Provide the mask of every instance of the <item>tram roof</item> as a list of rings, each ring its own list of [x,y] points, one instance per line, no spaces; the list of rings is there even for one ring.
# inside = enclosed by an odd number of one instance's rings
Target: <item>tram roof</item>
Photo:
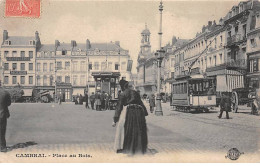
[[[112,77],[119,77],[121,75],[120,72],[92,72],[92,76],[97,77],[109,77],[107,76]]]

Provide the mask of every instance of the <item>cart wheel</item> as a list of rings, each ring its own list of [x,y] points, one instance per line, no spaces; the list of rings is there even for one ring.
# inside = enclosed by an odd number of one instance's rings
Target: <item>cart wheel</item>
[[[231,100],[232,104],[231,102],[232,111],[235,113],[237,113],[238,109],[238,97],[237,92],[233,92],[232,95]]]

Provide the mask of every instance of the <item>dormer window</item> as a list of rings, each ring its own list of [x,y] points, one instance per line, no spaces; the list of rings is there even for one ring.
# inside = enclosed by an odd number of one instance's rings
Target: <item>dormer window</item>
[[[11,45],[11,41],[8,41],[8,40],[4,42],[4,45]]]
[[[35,41],[34,40],[30,40],[32,41],[29,41],[29,45],[35,45]]]
[[[66,55],[67,51],[66,50],[62,50],[62,55]]]

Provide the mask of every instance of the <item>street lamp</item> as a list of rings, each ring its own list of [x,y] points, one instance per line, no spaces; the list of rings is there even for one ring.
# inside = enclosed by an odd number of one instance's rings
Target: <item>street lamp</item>
[[[162,18],[163,4],[161,0],[159,7],[160,15],[160,22],[158,36],[159,34],[159,49],[155,54],[155,55],[157,58],[157,89],[156,106],[155,115],[159,116],[163,116],[163,114],[161,104],[161,96],[160,92],[161,86],[161,64],[164,57],[165,50],[161,47],[162,39]]]

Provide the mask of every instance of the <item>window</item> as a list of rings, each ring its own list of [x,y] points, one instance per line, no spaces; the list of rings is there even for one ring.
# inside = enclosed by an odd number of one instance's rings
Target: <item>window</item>
[[[12,57],[17,57],[17,51],[12,51]]]
[[[29,76],[29,84],[33,84],[33,76]]]
[[[102,62],[101,65],[101,70],[106,70],[106,62]]]
[[[221,34],[220,38],[221,44],[223,42],[223,38]]]
[[[222,64],[222,54],[219,54],[219,63]]]
[[[66,55],[67,51],[66,50],[62,50],[62,55]]]
[[[47,63],[43,63],[43,72],[47,72]]]
[[[43,85],[46,86],[47,84],[47,76],[44,76],[43,79]]]
[[[29,51],[29,57],[30,59],[33,58],[33,51]]]
[[[21,51],[20,53],[21,57],[25,57],[25,51]]]
[[[37,84],[38,86],[41,85],[41,79],[39,75],[37,78]]]
[[[9,76],[5,76],[4,79],[4,84],[9,84]]]
[[[252,48],[256,47],[256,44],[255,39],[250,39],[251,47],[254,47]]]
[[[65,83],[70,83],[70,76],[65,76]]]
[[[238,26],[236,26],[235,29],[235,34],[239,33],[238,32]]]
[[[62,68],[62,63],[63,62],[59,61],[57,63],[57,70],[63,69]]]
[[[4,51],[4,57],[8,57],[9,55],[9,51]]]
[[[36,66],[37,70],[37,71],[41,71],[41,64],[39,63],[38,62]]]
[[[78,69],[78,63],[77,62],[73,62],[73,71],[77,71]]]
[[[57,76],[57,81],[58,83],[62,82],[62,76]]]
[[[18,77],[14,76],[12,78],[12,84],[17,84],[17,78]]]
[[[28,43],[31,45],[35,45],[35,41],[33,40],[32,40]]]
[[[4,66],[4,70],[9,70],[9,63],[5,63]]]
[[[73,78],[73,85],[77,85],[78,79],[77,75],[74,75]]]
[[[94,68],[95,70],[99,70],[99,62],[95,62],[94,64]]]
[[[54,71],[54,63],[50,63],[50,71]]]
[[[25,63],[21,63],[20,66],[20,70],[23,71],[25,70]]]
[[[20,79],[20,84],[25,84],[25,76],[21,76]]]
[[[33,63],[29,63],[29,71],[33,71]]]
[[[214,56],[214,63],[213,61],[215,67],[216,65],[216,56]]]
[[[81,75],[80,78],[80,85],[85,85],[85,75]]]
[[[115,70],[119,70],[119,64],[115,64]]]
[[[112,62],[108,62],[108,69],[111,70],[112,70]]]
[[[51,74],[50,79],[50,86],[54,85],[53,84],[53,76]]]
[[[231,37],[231,31],[228,32],[228,37]]]
[[[85,71],[86,70],[85,67],[86,69],[86,65],[85,61],[81,61],[80,66],[80,71]]]
[[[70,62],[65,62],[65,68],[66,70],[70,70]]]
[[[12,69],[15,70],[17,69],[17,63],[13,63],[12,65]]]
[[[4,45],[11,45],[11,41],[6,41],[5,40]]]
[[[126,70],[126,62],[122,62],[121,65],[121,70]]]
[[[89,66],[89,70],[92,70],[92,63],[90,61]]]

